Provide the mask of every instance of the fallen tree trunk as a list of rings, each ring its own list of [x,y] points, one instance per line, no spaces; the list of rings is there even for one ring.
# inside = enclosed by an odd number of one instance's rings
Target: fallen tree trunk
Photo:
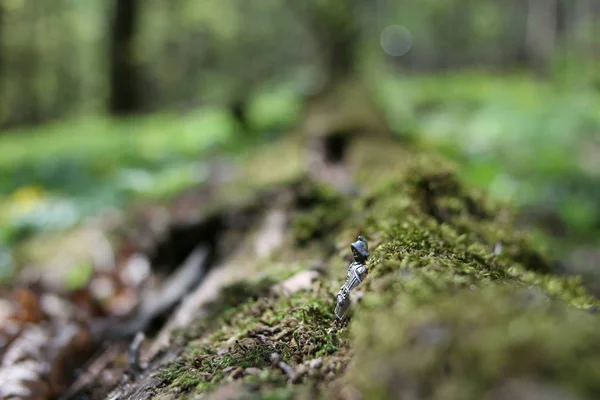
[[[237,279],[221,290],[218,297],[206,296],[210,301],[186,302],[186,325],[170,336],[170,343],[149,360],[146,369],[113,387],[84,391],[87,398],[195,398],[201,394],[221,398],[257,397],[390,398],[498,399],[531,398],[597,398],[600,394],[600,370],[594,367],[600,360],[600,321],[594,313],[598,302],[586,293],[577,277],[554,276],[552,263],[534,249],[526,235],[516,230],[511,210],[462,185],[451,165],[436,156],[412,151],[392,139],[355,133],[344,139],[343,166],[357,190],[340,192],[332,188],[327,176],[316,177],[305,168],[306,140],[293,135],[267,147],[245,161],[238,179],[221,188],[215,202],[259,204],[264,216],[274,210],[284,215],[285,228],[268,252],[259,249],[267,234],[258,221],[222,262]],[[349,245],[360,233],[370,241],[369,277],[358,287],[348,327],[335,323],[335,294],[344,280],[350,254]]]

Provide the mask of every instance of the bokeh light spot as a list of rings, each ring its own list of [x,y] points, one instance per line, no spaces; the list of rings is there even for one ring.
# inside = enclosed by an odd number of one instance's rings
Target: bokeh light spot
[[[413,41],[412,35],[408,29],[401,25],[388,25],[382,32],[380,38],[381,47],[387,54],[396,57],[405,55],[411,49]]]

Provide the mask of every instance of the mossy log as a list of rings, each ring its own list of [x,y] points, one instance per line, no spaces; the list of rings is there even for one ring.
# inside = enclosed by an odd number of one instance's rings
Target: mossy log
[[[352,197],[306,175],[304,139],[291,136],[258,151],[244,161],[240,179],[221,189],[220,202],[243,198],[250,202],[265,190],[289,193],[263,205],[264,209],[284,209],[290,219],[283,243],[267,257],[246,256],[237,268],[243,269],[245,278],[222,290],[218,300],[173,339],[171,346],[179,350],[177,357],[149,372],[157,386],[144,393],[147,398],[379,398],[438,399],[600,398],[600,320],[594,312],[598,302],[586,292],[578,278],[554,275],[552,263],[535,250],[525,233],[517,231],[511,209],[462,184],[452,165],[438,156],[411,151],[392,139],[356,135],[349,142],[343,159],[357,189]],[[334,316],[335,296],[345,277],[351,243],[360,233],[370,241],[369,275],[358,289],[348,325],[337,324]],[[319,276],[284,295],[273,286],[305,270],[317,270]]]

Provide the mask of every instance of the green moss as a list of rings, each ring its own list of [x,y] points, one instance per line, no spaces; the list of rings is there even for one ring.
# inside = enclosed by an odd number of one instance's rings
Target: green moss
[[[186,333],[187,347],[177,361],[165,367],[160,375],[168,389],[179,392],[207,390],[203,384],[214,385],[229,379],[232,372],[238,369],[257,368],[266,373],[256,376],[244,376],[245,372],[239,370],[235,378],[253,380],[260,386],[281,386],[288,379],[279,370],[271,368],[270,355],[277,352],[284,361],[292,365],[298,365],[318,357],[330,355],[347,348],[346,329],[333,329],[334,316],[332,312],[334,305],[331,287],[318,283],[310,291],[297,293],[289,297],[279,297],[263,290],[239,284],[225,290],[221,300],[229,306],[222,306],[216,318],[203,321]],[[323,376],[312,376],[312,380],[322,380]],[[259,291],[262,296],[255,296]]]
[[[171,388],[176,388],[179,392],[183,391],[184,392],[196,388],[201,384],[205,382],[204,377],[193,368],[181,360],[177,360],[159,372],[159,376],[163,381],[166,384]]]
[[[294,398],[294,391],[290,389],[286,388],[278,388],[261,394],[261,395],[256,397],[265,400],[289,400]]]
[[[292,229],[295,237],[299,245],[305,245],[312,240],[321,239],[327,236],[341,224],[350,212],[351,208],[346,199],[329,187],[324,185],[309,181],[303,181],[298,186],[298,192],[294,217],[292,223]]]
[[[600,352],[600,340],[597,334],[600,322],[596,317],[584,312],[571,309],[564,303],[549,300],[542,292],[535,290],[517,290],[507,287],[489,287],[481,289],[417,297],[406,294],[398,297],[393,305],[362,314],[353,327],[356,356],[348,376],[349,381],[354,382],[366,398],[388,398],[409,397],[439,399],[472,399],[495,398],[510,385],[519,382],[526,384],[512,389],[528,398],[545,393],[550,388],[556,393],[574,394],[588,398],[597,398],[600,393]],[[506,398],[516,398],[518,393],[508,393]]]
[[[514,220],[505,210],[479,198],[480,194],[469,192],[459,183],[449,170],[440,169],[434,174],[418,160],[408,171],[410,178],[387,180],[371,194],[368,233],[379,236],[383,243],[374,253],[371,262],[374,278],[373,285],[385,286],[387,281],[399,281],[396,275],[385,276],[399,268],[409,269],[430,277],[437,285],[461,287],[468,287],[492,282],[519,285],[536,284],[556,296],[576,306],[588,307],[596,303],[586,292],[578,278],[551,276],[552,264],[534,249],[528,238],[512,226]]]
[[[512,219],[499,208],[483,201],[462,186],[450,171],[438,166],[424,166],[418,160],[408,169],[409,177],[388,177],[369,194],[366,237],[377,237],[381,244],[372,253],[369,277],[362,287],[366,294],[355,315],[352,325],[354,336],[352,344],[356,357],[346,382],[356,385],[366,398],[390,398],[405,397],[459,399],[480,399],[510,383],[511,377],[554,385],[557,381],[562,390],[592,397],[597,396],[599,370],[588,367],[598,361],[596,355],[589,355],[582,365],[577,364],[583,348],[600,344],[591,334],[599,326],[595,319],[567,305],[586,308],[596,305],[597,301],[587,294],[578,277],[561,277],[550,274],[552,265],[530,246],[527,238],[512,227]],[[534,286],[541,293],[533,304],[519,300],[518,290]],[[572,340],[560,341],[572,329],[579,331]],[[506,336],[513,331],[522,336]],[[549,301],[552,296],[563,301]]]
[[[186,343],[201,336],[218,324],[228,320],[239,311],[239,307],[247,303],[251,303],[262,297],[269,295],[270,289],[274,282],[269,277],[256,280],[249,280],[234,283],[223,288],[219,293],[219,298],[208,307],[209,312],[205,317],[198,320],[190,326],[176,332],[174,336],[178,342]]]
[[[280,281],[305,264],[295,262],[299,253],[317,255],[320,263],[330,268],[309,290],[280,298],[267,289],[268,284],[245,284],[227,289],[213,315],[187,330],[185,348],[177,362],[165,368],[163,377],[171,390],[205,392],[229,380],[240,380],[254,388],[253,393],[260,398],[297,395],[296,389],[291,390],[286,375],[270,365],[270,353],[277,352],[293,368],[305,369],[312,358],[322,357],[322,367],[304,375],[296,382],[323,394],[331,383],[341,377],[347,387],[356,384],[367,398],[391,397],[396,389],[408,397],[460,399],[481,398],[511,382],[506,377],[544,384],[556,381],[564,390],[588,396],[597,390],[594,352],[584,356],[578,344],[597,346],[590,333],[597,328],[595,320],[579,310],[599,305],[584,289],[579,278],[552,275],[552,263],[535,250],[527,236],[515,229],[511,208],[492,202],[482,194],[466,188],[456,176],[454,166],[433,157],[409,156],[397,161],[398,150],[385,141],[366,142],[359,139],[356,145],[368,150],[363,154],[351,148],[348,155],[359,172],[358,181],[364,188],[357,198],[347,198],[303,177],[281,185],[293,193],[291,239],[286,248],[260,264],[260,271],[272,281]],[[369,275],[360,287],[365,296],[353,309],[350,338],[346,327],[336,326],[333,313],[334,297],[345,275],[349,253],[348,245],[360,233],[368,238],[370,245]],[[349,374],[344,378],[346,367],[353,353],[357,353]],[[563,343],[564,328],[578,332]],[[581,366],[567,356],[572,353],[586,361]],[[246,372],[246,368],[259,368],[260,374]]]

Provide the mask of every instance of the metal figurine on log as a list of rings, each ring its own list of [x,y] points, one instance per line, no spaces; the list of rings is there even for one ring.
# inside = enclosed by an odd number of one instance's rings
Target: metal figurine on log
[[[335,310],[335,315],[339,320],[343,320],[346,316],[350,307],[350,292],[360,284],[367,273],[367,268],[366,263],[369,257],[368,246],[367,240],[363,236],[358,236],[358,240],[350,245],[353,254],[354,260],[348,267],[346,282],[342,286],[337,295],[337,304]]]

